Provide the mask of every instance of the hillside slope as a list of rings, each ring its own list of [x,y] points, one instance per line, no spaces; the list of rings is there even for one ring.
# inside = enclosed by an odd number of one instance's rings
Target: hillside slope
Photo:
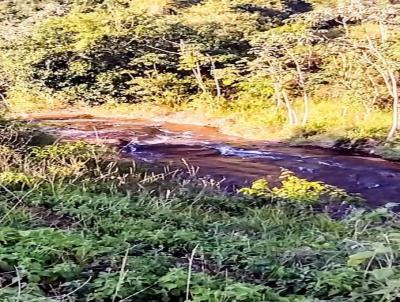
[[[392,1],[375,1],[231,0],[161,0],[141,1],[119,0],[106,1],[60,0],[33,1],[7,0],[0,3],[0,90],[6,102],[13,111],[22,111],[89,106],[111,112],[128,113],[139,110],[156,114],[179,111],[196,112],[212,118],[222,118],[226,132],[237,133],[264,138],[293,136],[303,138],[321,135],[353,139],[364,138],[382,140],[395,138],[399,124],[394,104],[398,101],[400,46],[400,7]]]

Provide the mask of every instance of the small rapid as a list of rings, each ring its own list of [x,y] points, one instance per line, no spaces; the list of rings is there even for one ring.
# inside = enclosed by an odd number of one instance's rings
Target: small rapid
[[[395,203],[400,202],[400,164],[391,162],[376,158],[345,154],[331,150],[290,147],[276,143],[269,143],[255,142],[221,134],[214,128],[187,125],[165,124],[154,124],[141,120],[69,119],[39,121],[43,129],[59,137],[63,140],[82,140],[116,146],[120,148],[122,156],[129,157],[149,163],[181,167],[183,159],[192,166],[199,167],[199,175],[213,178],[218,181],[224,179],[225,186],[244,186],[259,178],[265,178],[273,184],[278,182],[282,169],[290,170],[300,177],[313,181],[322,181],[346,190],[351,193],[359,194],[373,206],[379,206],[388,202]]]

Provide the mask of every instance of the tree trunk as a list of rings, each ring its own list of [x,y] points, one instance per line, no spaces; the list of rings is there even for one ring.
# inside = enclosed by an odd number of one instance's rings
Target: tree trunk
[[[299,83],[302,90],[304,105],[304,111],[303,116],[302,125],[304,125],[308,122],[309,116],[309,96],[307,90],[306,84],[306,80],[302,70],[301,65],[300,63],[292,52],[292,51],[286,48],[286,50],[291,58],[295,64]]]
[[[395,137],[397,133],[400,128],[400,110],[399,89],[397,83],[396,71],[391,67],[389,63],[379,50],[375,46],[370,38],[368,37],[370,52],[376,59],[377,57],[378,62],[374,62],[370,59],[368,57],[366,53],[364,53],[364,57],[366,61],[374,67],[379,73],[382,77],[386,85],[387,89],[393,100],[392,111],[392,124],[389,132],[387,136],[387,141],[392,141]]]
[[[198,85],[202,91],[203,93],[207,93],[207,89],[206,88],[202,77],[201,70],[199,63],[197,63],[196,66],[197,67],[193,69],[193,73],[197,81]]]
[[[291,126],[297,125],[298,121],[297,116],[291,104],[288,96],[285,90],[282,90],[282,94],[288,113],[289,122]]]
[[[280,91],[281,87],[280,89],[279,85],[275,84],[274,87],[275,91],[274,96],[276,101],[276,105],[278,108],[282,107],[284,103],[283,104],[282,97]]]
[[[9,109],[10,106],[8,102],[4,96],[4,95],[0,93],[0,100],[3,102],[1,102],[3,106],[6,110]]]
[[[218,77],[217,78],[216,71],[216,67],[214,61],[211,59],[212,72],[214,80],[216,86],[217,96],[219,99],[222,95],[221,88]]]
[[[391,83],[392,88],[391,89],[391,93],[393,100],[392,126],[390,130],[388,135],[387,140],[390,141],[394,139],[396,135],[398,130],[400,130],[400,110],[399,93],[397,85],[397,80],[395,75],[394,72],[390,72],[390,75],[389,75]]]
[[[308,94],[304,89],[303,93],[304,107],[304,111],[303,116],[302,125],[306,125],[309,119],[310,111],[310,103]]]

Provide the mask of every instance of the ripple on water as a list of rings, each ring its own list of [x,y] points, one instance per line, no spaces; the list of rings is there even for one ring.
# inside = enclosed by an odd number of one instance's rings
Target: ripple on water
[[[221,155],[228,156],[237,156],[241,157],[258,158],[264,158],[274,160],[282,160],[283,158],[276,155],[278,153],[276,152],[260,151],[254,150],[250,150],[242,149],[224,145],[220,146],[213,147],[216,149],[220,152]]]
[[[55,127],[45,127],[52,133],[61,137],[66,140],[83,140],[108,143],[117,146],[124,146],[121,153],[145,162],[178,165],[184,157],[189,163],[200,167],[200,173],[217,177],[222,176],[233,184],[241,186],[257,178],[265,177],[272,181],[278,178],[281,172],[281,167],[295,172],[301,177],[311,180],[316,180],[340,187],[352,193],[359,193],[369,200],[371,205],[381,205],[388,201],[395,202],[400,201],[400,164],[365,157],[345,155],[334,151],[291,147],[271,144],[258,144],[224,136],[209,128],[184,126],[165,126],[149,125],[142,122],[129,122],[86,120],[68,120],[55,123]]]

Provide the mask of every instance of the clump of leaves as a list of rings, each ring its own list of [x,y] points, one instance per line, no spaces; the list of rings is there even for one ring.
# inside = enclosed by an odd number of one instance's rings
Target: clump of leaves
[[[38,179],[20,172],[10,171],[3,171],[5,172],[0,172],[0,184],[8,188],[16,189],[17,188],[28,188],[32,186],[36,183],[38,183]]]
[[[77,160],[84,161],[93,158],[98,154],[99,154],[100,148],[82,141],[78,142],[72,143],[63,144],[63,143],[51,145],[43,147],[35,147],[31,149],[30,155],[34,158],[38,160],[44,160],[59,161],[64,159],[73,158]]]
[[[292,171],[284,170],[280,176],[281,186],[271,188],[267,180],[261,179],[256,181],[249,187],[240,189],[239,192],[250,196],[262,197],[273,200],[279,200],[299,203],[305,205],[319,205],[323,202],[350,200],[356,200],[356,198],[349,195],[343,190],[319,181],[310,181],[297,177]]]

